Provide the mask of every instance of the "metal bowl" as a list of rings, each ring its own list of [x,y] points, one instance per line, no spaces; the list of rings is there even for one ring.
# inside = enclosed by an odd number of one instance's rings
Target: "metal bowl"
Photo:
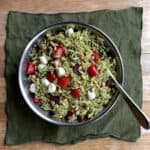
[[[34,113],[43,119],[49,122],[57,125],[68,126],[77,126],[82,125],[96,121],[102,118],[110,111],[117,101],[119,94],[119,92],[117,91],[106,107],[97,115],[92,119],[77,123],[72,123],[59,121],[53,118],[51,118],[48,112],[41,109],[40,106],[36,105],[33,103],[31,95],[29,91],[29,83],[27,80],[26,71],[27,67],[27,63],[29,60],[28,51],[29,53],[30,49],[37,39],[48,31],[51,30],[61,30],[61,28],[67,25],[74,26],[82,29],[83,28],[87,28],[91,30],[92,30],[93,33],[103,37],[106,42],[106,43],[110,48],[110,55],[111,55],[116,58],[117,64],[117,71],[118,75],[117,79],[121,85],[123,85],[124,77],[124,68],[122,58],[117,47],[108,35],[101,30],[92,25],[87,24],[79,22],[74,22],[70,21],[72,22],[62,22],[51,25],[47,27],[41,31],[37,33],[27,45],[23,52],[19,65],[19,69],[18,74],[19,85],[20,89],[25,101],[28,105],[33,111]]]

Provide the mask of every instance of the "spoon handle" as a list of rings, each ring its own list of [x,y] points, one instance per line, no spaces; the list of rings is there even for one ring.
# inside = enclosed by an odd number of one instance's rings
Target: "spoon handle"
[[[109,72],[109,73],[111,77],[115,83],[116,87],[121,94],[131,110],[137,120],[141,125],[142,127],[146,129],[150,129],[150,122],[148,118],[140,108],[128,94],[124,89],[119,83],[110,71]]]

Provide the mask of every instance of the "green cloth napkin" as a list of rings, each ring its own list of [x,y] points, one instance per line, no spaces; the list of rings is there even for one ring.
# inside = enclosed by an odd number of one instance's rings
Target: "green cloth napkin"
[[[118,47],[123,58],[125,70],[125,88],[138,105],[141,107],[142,101],[142,88],[141,67],[140,63],[141,47],[142,16],[142,8],[134,8],[136,7],[122,10],[103,10],[91,12],[73,13],[44,14],[34,14],[14,12],[10,12],[8,16],[7,31],[7,35],[5,48],[6,56],[6,63],[5,72],[7,88],[7,103],[6,107],[7,113],[7,129],[5,141],[5,144],[12,145],[33,141],[39,141],[62,144],[73,143],[90,138],[106,137],[110,136],[118,139],[130,141],[136,141],[140,134],[140,127],[127,105],[120,95],[119,100],[110,112],[102,119],[92,124],[76,127],[61,127],[48,123],[37,116],[30,109],[25,102],[20,92],[18,85],[18,78],[17,74],[19,61],[22,53],[26,45],[35,33],[51,24],[62,21],[78,21],[91,24],[101,29],[109,35]]]

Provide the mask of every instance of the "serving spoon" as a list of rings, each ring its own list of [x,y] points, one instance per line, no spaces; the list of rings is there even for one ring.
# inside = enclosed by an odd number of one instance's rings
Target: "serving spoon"
[[[130,109],[139,123],[140,123],[142,127],[146,129],[150,129],[150,121],[149,119],[141,109],[128,94],[116,79],[115,77],[109,69],[108,70],[109,74],[112,79],[114,82],[116,87],[120,93],[121,94],[128,105]]]

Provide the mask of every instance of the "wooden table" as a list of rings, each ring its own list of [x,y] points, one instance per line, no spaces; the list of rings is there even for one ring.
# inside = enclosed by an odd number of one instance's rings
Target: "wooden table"
[[[143,22],[142,46],[142,57],[141,62],[142,66],[143,80],[143,109],[150,118],[150,0],[69,0],[59,0],[61,1],[53,0],[35,0],[33,3],[33,0],[0,0],[0,59],[0,150],[42,150],[64,150],[62,149],[77,150],[84,149],[88,150],[92,149],[93,150],[98,150],[102,149],[109,150],[150,150],[150,131],[142,130],[142,135],[138,141],[134,143],[127,142],[121,141],[115,139],[109,138],[89,140],[84,141],[77,144],[72,145],[58,146],[60,145],[49,144],[37,142],[30,143],[14,146],[4,146],[3,144],[6,128],[6,119],[5,108],[6,96],[5,85],[6,87],[4,76],[4,62],[5,58],[4,51],[4,43],[6,35],[6,31],[5,28],[7,15],[9,10],[21,11],[28,12],[36,13],[38,12],[45,13],[68,12],[89,11],[103,9],[119,9],[126,8],[130,6],[139,6],[144,7]]]

